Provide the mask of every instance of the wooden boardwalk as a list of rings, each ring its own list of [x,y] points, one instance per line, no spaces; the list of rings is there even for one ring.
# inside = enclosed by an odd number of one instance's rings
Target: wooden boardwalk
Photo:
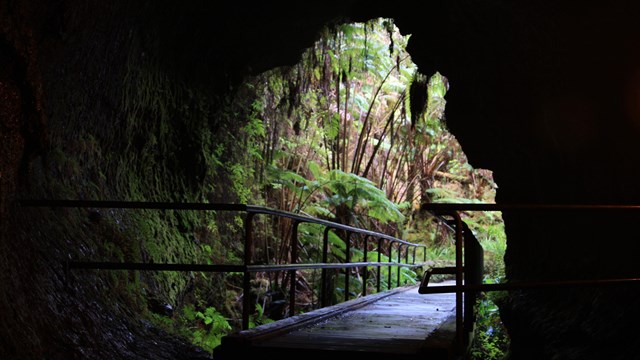
[[[246,356],[254,356],[278,359],[304,359],[308,356],[335,357],[365,359],[455,359],[455,293],[419,295],[417,286],[399,288],[306,313],[226,336],[222,339],[222,343],[214,352],[214,360],[235,359]]]

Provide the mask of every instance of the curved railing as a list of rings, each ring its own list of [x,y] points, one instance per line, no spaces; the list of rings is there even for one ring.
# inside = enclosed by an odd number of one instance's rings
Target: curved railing
[[[426,266],[426,251],[423,251],[423,258],[421,262],[416,262],[417,248],[426,248],[425,245],[412,243],[386,234],[358,228],[330,221],[259,206],[239,204],[186,203],[154,202],[100,201],[67,200],[23,200],[19,203],[23,206],[42,207],[106,208],[131,209],[191,210],[241,212],[246,214],[244,220],[244,253],[242,264],[202,264],[81,261],[77,260],[65,262],[66,270],[82,269],[138,270],[145,271],[191,271],[214,272],[243,272],[243,294],[250,294],[251,275],[258,272],[289,271],[289,316],[293,316],[295,311],[295,290],[296,271],[306,269],[322,269],[321,290],[321,307],[329,305],[330,290],[327,279],[327,269],[346,269],[353,268],[362,269],[363,284],[362,295],[367,296],[367,285],[368,267],[376,267],[376,291],[381,292],[381,267],[388,267],[387,289],[392,287],[392,268],[397,268],[396,286],[400,286],[400,268],[406,267],[413,268]],[[291,263],[279,264],[253,264],[254,237],[253,220],[257,214],[289,219],[292,221],[290,255]],[[297,263],[299,243],[298,238],[298,226],[303,223],[316,224],[324,227],[322,263]],[[329,262],[329,232],[340,230],[346,235],[346,258],[341,262]],[[370,244],[374,243],[374,248],[377,253],[377,261],[351,261],[351,250],[358,245],[358,241],[351,241],[352,235],[359,235],[363,237],[362,245],[363,259],[368,259]],[[251,309],[250,296],[243,296],[242,329],[249,328],[249,317]],[[349,299],[349,271],[345,271],[345,301]],[[381,261],[383,256],[390,261]]]
[[[640,285],[640,277],[628,278],[557,280],[523,281],[488,284],[465,281],[475,277],[477,270],[467,264],[468,258],[463,258],[463,254],[469,254],[471,242],[465,241],[464,232],[464,225],[460,215],[461,212],[478,211],[542,211],[546,212],[555,211],[594,211],[598,212],[615,211],[640,211],[640,205],[626,205],[604,204],[599,205],[577,204],[506,204],[484,203],[423,203],[421,209],[444,219],[453,226],[455,233],[455,240],[456,262],[455,267],[436,269],[431,269],[426,272],[418,291],[421,294],[448,293],[456,293],[456,336],[460,352],[463,353],[465,347],[469,345],[467,334],[473,330],[473,304],[467,301],[470,297],[463,298],[463,293],[471,294],[479,292],[550,288],[587,287],[598,287],[628,285]],[[429,286],[429,273],[442,273],[455,274],[455,285],[439,286]]]

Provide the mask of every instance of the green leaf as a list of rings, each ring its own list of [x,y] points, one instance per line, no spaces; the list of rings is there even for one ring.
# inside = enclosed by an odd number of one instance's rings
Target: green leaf
[[[346,245],[345,241],[338,236],[338,235],[331,231],[328,235],[328,240],[330,244],[338,249],[342,250],[344,255],[344,251],[346,251]]]
[[[309,170],[312,174],[315,179],[318,180],[323,178],[322,173],[322,171],[320,165],[315,161],[309,161],[307,166]]]

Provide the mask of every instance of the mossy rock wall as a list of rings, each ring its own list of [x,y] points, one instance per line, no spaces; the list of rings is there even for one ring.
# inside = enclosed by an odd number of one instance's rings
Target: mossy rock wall
[[[0,331],[2,358],[56,358],[61,354],[73,358],[104,358],[115,352],[119,358],[154,358],[148,351],[185,356],[207,356],[199,350],[167,335],[147,320],[150,313],[168,305],[177,309],[194,294],[194,275],[187,272],[150,272],[65,269],[66,261],[100,261],[162,263],[205,263],[233,256],[241,247],[227,247],[225,243],[238,243],[239,229],[236,223],[229,227],[216,224],[217,216],[210,212],[103,208],[45,208],[19,207],[18,199],[155,201],[178,202],[237,202],[225,164],[243,164],[242,152],[231,135],[243,124],[222,114],[222,96],[213,89],[189,84],[179,71],[170,71],[160,58],[166,54],[152,36],[164,23],[140,21],[146,13],[155,11],[155,3],[91,2],[39,5],[25,2],[2,14],[3,21],[26,21],[22,26],[5,30],[2,46],[9,55],[2,57],[3,75],[15,85],[4,93],[13,94],[30,122],[26,131],[15,130],[15,147],[6,149],[13,157],[3,161],[3,169],[18,169],[11,173],[16,183],[3,180],[3,191],[11,192],[10,199],[3,197],[3,230],[2,253],[9,273],[3,272],[3,282],[15,295],[3,291],[2,313],[7,326]],[[211,300],[223,301],[225,290],[221,287]],[[31,33],[30,44],[19,43]]]

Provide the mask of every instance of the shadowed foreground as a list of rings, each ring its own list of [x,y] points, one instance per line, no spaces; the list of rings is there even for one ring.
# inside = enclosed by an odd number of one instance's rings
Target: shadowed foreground
[[[453,359],[455,347],[455,293],[420,295],[415,287],[403,287],[391,291],[368,296],[296,316],[226,336],[214,353],[214,359],[222,360],[254,355],[298,359],[311,354],[325,356],[346,356],[356,358],[432,359]]]

